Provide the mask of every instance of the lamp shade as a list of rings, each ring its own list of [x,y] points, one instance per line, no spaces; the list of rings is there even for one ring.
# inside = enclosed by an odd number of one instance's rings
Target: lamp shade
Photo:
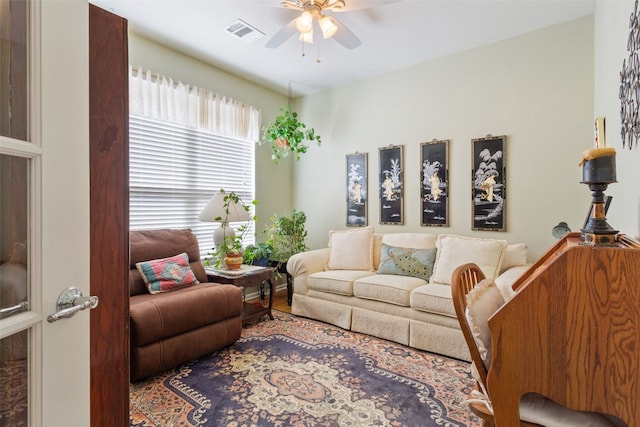
[[[323,15],[318,21],[320,27],[322,31],[324,39],[328,39],[334,35],[338,29],[336,22],[334,18],[330,16]]]
[[[313,29],[313,15],[308,11],[304,11],[296,20],[296,28],[299,32],[303,33],[307,33]]]
[[[235,232],[232,227],[227,224],[233,222],[247,221],[251,220],[250,214],[245,209],[241,203],[235,203],[233,199],[228,198],[228,207],[225,209],[225,198],[229,194],[222,192],[214,194],[198,216],[198,220],[206,222],[220,222],[223,224],[214,230],[213,239],[215,249],[219,251],[226,237],[232,240],[235,238]]]
[[[312,29],[308,32],[300,33],[298,39],[304,43],[313,44],[313,29]]]
[[[249,212],[246,211],[243,205],[235,203],[233,200],[229,199],[228,214],[227,214],[225,206],[225,198],[227,194],[219,191],[218,193],[214,194],[207,204],[205,206],[198,217],[198,220],[206,222],[220,222],[224,223],[242,221],[249,221],[251,218]]]

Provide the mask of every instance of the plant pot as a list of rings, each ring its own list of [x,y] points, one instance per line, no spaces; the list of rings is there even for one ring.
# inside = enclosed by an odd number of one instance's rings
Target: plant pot
[[[236,270],[240,268],[243,262],[243,257],[241,253],[234,253],[230,254],[225,255],[225,263],[228,270]]]
[[[278,146],[282,148],[286,147],[290,147],[290,143],[289,143],[288,139],[279,138],[275,140],[277,145]]]
[[[259,258],[253,260],[252,265],[266,267],[268,266],[269,260],[268,258]]]

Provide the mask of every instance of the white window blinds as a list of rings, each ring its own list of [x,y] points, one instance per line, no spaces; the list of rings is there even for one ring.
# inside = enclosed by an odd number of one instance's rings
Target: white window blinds
[[[130,226],[131,230],[162,228],[191,228],[198,238],[203,255],[211,251],[213,230],[220,224],[197,221],[197,216],[213,194],[221,189],[235,192],[246,204],[255,199],[254,186],[254,158],[255,142],[223,136],[174,123],[152,119],[136,115],[130,115]],[[252,225],[245,235],[245,245],[254,242],[254,230]],[[240,224],[231,223],[236,229]]]
[[[260,129],[261,113],[252,106],[182,82],[175,82],[170,78],[137,68],[130,67],[130,226],[132,230],[163,228],[191,228],[198,238],[202,254],[209,252],[213,244],[213,230],[220,224],[198,221],[197,217],[212,195],[221,189],[235,192],[247,205],[255,199],[254,170],[255,145]],[[254,225],[250,224],[244,238],[244,245],[254,242]],[[238,229],[239,223],[231,223],[232,228]]]

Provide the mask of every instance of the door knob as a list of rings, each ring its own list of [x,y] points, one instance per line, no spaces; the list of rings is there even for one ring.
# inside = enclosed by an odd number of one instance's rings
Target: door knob
[[[0,319],[2,319],[11,315],[21,312],[28,311],[29,309],[29,302],[27,301],[21,301],[21,302],[15,305],[8,307],[7,307],[0,309]]]
[[[94,296],[90,296],[84,297],[82,293],[78,288],[70,287],[63,291],[58,298],[56,306],[57,312],[47,317],[47,322],[52,323],[62,318],[68,318],[73,316],[78,312],[85,309],[93,309],[98,305],[99,301],[98,297]]]

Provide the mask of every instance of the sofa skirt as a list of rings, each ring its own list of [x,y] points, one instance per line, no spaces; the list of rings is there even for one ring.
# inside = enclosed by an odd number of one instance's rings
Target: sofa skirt
[[[397,306],[392,307],[388,304],[359,300],[343,296],[331,295],[325,295],[332,300],[311,297],[307,295],[293,294],[292,314],[325,322],[349,330],[374,336],[385,339],[415,348],[467,361],[471,360],[467,346],[456,318],[432,314]],[[400,312],[405,312],[405,316],[383,312],[372,308],[379,304],[385,304],[380,308]],[[342,304],[337,301],[342,298],[349,298],[350,305]],[[366,307],[353,307],[358,303],[362,303]]]
[[[325,322],[349,330],[351,329],[352,307],[314,298],[310,298],[304,295],[294,294],[292,304],[292,314]]]

